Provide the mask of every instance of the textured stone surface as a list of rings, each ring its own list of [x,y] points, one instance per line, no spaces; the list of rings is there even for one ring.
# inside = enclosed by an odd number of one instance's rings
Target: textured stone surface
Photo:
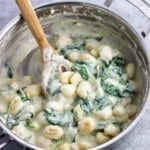
[[[114,145],[110,148],[105,149],[108,150],[150,150],[150,106],[150,100],[148,100],[147,107],[144,114],[142,118],[138,124],[135,128],[130,134],[130,135],[125,138],[118,143]],[[137,31],[139,33],[150,24],[150,21],[141,13],[131,5],[129,5],[127,1],[123,0],[119,1],[116,1],[112,4],[111,9],[119,15],[120,15],[125,19],[131,23],[132,25]],[[0,0],[0,28],[1,30],[4,26],[6,24],[14,17],[19,13],[15,3],[15,0]],[[8,145],[10,146],[5,147],[4,150],[21,150],[23,149],[19,144],[15,143],[11,144]],[[52,2],[65,1],[63,0],[31,0],[34,5],[34,6],[40,3],[48,2]],[[104,0],[81,0],[83,1],[100,5],[104,4]],[[146,44],[150,43],[150,33],[149,35],[145,40]],[[150,0],[146,1],[150,3]],[[70,0],[65,0],[67,1],[69,1]],[[80,0],[75,0],[78,1]]]

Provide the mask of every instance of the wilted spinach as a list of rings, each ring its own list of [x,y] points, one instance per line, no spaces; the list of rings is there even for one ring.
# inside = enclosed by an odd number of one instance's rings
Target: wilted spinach
[[[30,100],[27,96],[23,90],[24,89],[18,89],[16,92],[19,97],[20,95],[20,97],[22,101],[26,101]]]
[[[45,108],[47,109],[44,110],[46,119],[50,124],[59,125],[63,126],[68,125],[72,122],[73,122],[73,113],[71,111],[67,111],[62,113],[57,112],[52,109]]]
[[[109,105],[109,101],[108,101],[107,97],[103,97],[101,98],[97,97],[93,100],[87,99],[85,100],[79,99],[79,103],[82,110],[87,113],[92,112],[103,109],[105,107],[108,105]]]
[[[78,43],[74,43],[65,47],[60,50],[60,54],[66,56],[66,55],[68,52],[72,52],[73,50],[80,51],[84,51],[85,49],[84,45],[85,47],[85,43],[83,42],[76,42]]]
[[[108,123],[105,121],[99,121],[94,131],[97,132],[103,132],[104,130],[104,129]]]
[[[6,113],[3,114],[3,116],[6,121],[6,123],[9,129],[11,129],[15,126],[16,126],[21,122],[25,122],[27,124],[33,117],[34,116],[32,112],[23,112],[23,109],[19,111],[15,116],[11,116],[10,114]]]
[[[13,73],[10,67],[6,62],[4,66],[7,68],[7,77],[12,78],[13,78]]]
[[[72,70],[79,72],[82,78],[86,80],[90,79],[89,78],[87,65],[86,64],[76,63],[75,63],[72,68]]]

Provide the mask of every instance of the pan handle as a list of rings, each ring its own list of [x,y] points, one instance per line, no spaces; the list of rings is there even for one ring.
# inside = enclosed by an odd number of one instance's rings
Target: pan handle
[[[141,33],[141,34],[144,38],[149,34],[150,30],[150,2],[147,1],[149,0],[127,0],[127,2],[128,2],[138,9],[138,10],[144,14],[149,21],[149,22],[147,26]],[[110,7],[114,0],[105,0],[104,4],[106,7]]]
[[[8,145],[12,140],[3,130],[0,134],[0,149],[1,149]]]

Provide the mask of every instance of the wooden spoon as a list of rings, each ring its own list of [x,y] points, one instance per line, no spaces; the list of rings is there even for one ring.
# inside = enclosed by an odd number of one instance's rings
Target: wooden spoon
[[[42,27],[38,18],[35,11],[34,10],[30,1],[31,0],[16,0],[16,2],[28,26],[36,40],[39,46],[41,52],[42,58],[43,67],[42,76],[42,87],[45,95],[49,94],[47,92],[47,90],[48,82],[50,74],[52,67],[51,68],[52,62],[52,60],[53,56],[57,55],[56,51],[54,51],[53,47],[50,45],[46,37]]]

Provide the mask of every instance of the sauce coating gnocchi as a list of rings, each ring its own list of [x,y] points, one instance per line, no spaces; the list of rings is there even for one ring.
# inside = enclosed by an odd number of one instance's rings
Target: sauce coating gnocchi
[[[132,120],[137,111],[137,107],[134,103],[134,98],[137,88],[134,78],[136,69],[134,63],[127,63],[120,51],[108,45],[101,43],[102,37],[98,37],[90,36],[82,38],[79,40],[68,35],[60,34],[55,42],[56,44],[56,48],[60,54],[64,56],[71,64],[70,68],[66,68],[62,71],[54,72],[53,78],[50,78],[47,89],[49,96],[47,101],[42,94],[42,90],[41,85],[35,82],[30,76],[18,77],[13,76],[13,72],[8,64],[4,66],[6,71],[8,68],[9,73],[6,72],[6,76],[2,83],[0,81],[0,114],[7,126],[17,135],[27,141],[42,148],[49,150],[79,150],[91,148],[108,141],[119,134]]]

